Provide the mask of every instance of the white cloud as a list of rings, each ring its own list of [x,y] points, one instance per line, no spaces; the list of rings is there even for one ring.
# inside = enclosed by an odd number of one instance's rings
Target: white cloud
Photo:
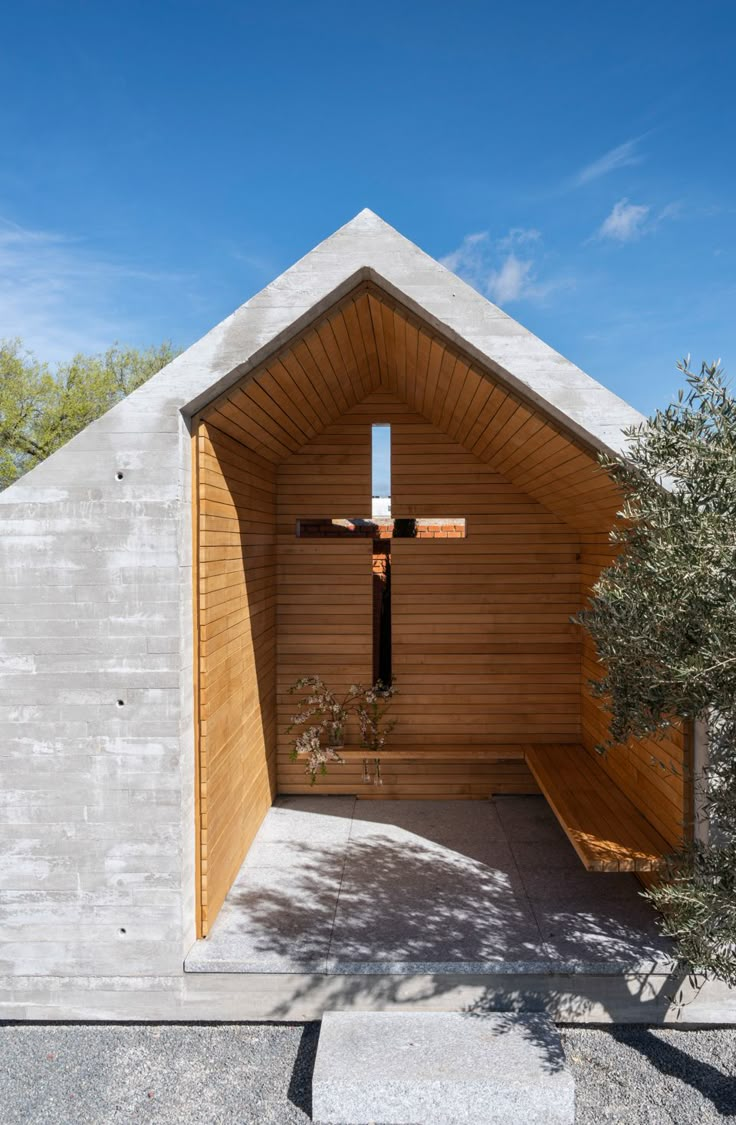
[[[640,138],[634,138],[610,150],[594,161],[582,168],[573,179],[574,186],[581,186],[608,174],[620,168],[637,164],[641,162],[643,158],[637,150]]]
[[[504,236],[493,243],[487,230],[466,236],[458,248],[441,259],[442,263],[496,303],[502,305],[521,300],[542,300],[555,290],[573,285],[570,279],[558,278],[540,280],[538,258],[541,254],[541,234],[535,228],[513,228]]]
[[[502,238],[498,241],[498,245],[499,249],[507,250],[517,246],[526,245],[541,241],[541,235],[540,231],[534,228],[524,228],[516,227],[510,229],[507,235]]]
[[[645,205],[638,205],[632,204],[625,198],[615,203],[612,210],[602,224],[597,233],[597,237],[604,239],[610,239],[622,242],[629,242],[639,237],[643,233],[645,224],[651,209]]]
[[[672,219],[676,219],[681,217],[683,213],[683,205],[681,201],[673,201],[662,208],[657,215],[655,220],[657,224],[665,220]]]
[[[466,235],[459,247],[444,257],[440,259],[441,263],[453,272],[466,276],[471,273],[481,270],[489,238],[489,233],[485,231]]]
[[[96,254],[80,240],[54,232],[28,229],[0,217],[0,338],[18,337],[42,359],[50,362],[63,361],[78,351],[96,351],[110,346],[115,340],[134,341],[141,336],[141,321],[130,311],[134,307],[143,307],[151,291],[185,280],[181,275],[153,272],[119,261],[107,260]]]
[[[533,260],[520,260],[512,251],[507,256],[498,270],[492,271],[488,278],[487,285],[489,294],[495,302],[502,305],[531,294],[533,290],[532,279]]]

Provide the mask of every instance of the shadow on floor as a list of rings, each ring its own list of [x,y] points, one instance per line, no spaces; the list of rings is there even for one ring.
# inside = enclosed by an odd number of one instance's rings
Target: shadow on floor
[[[657,1021],[682,983],[679,974],[670,976],[669,943],[659,934],[654,912],[633,876],[586,873],[544,800],[532,797],[478,802],[395,801],[321,797],[282,798],[268,814],[208,939],[198,942],[186,961],[188,972],[277,973],[285,980],[283,999],[275,999],[270,1018],[291,1019],[295,1011],[358,1008],[442,1007],[443,1002],[472,1016],[491,1011],[551,1011],[572,1022],[613,1011],[643,1024]],[[560,1063],[552,1051],[548,1062],[553,1068]]]
[[[670,1076],[691,1087],[712,1103],[715,1109],[724,1117],[736,1115],[736,1077],[730,1076],[708,1063],[696,1058],[668,1042],[650,1029],[638,1027],[614,1027],[610,1028],[610,1035],[621,1043],[637,1051],[645,1057],[653,1067],[661,1073]],[[683,1031],[682,1035],[686,1037],[691,1032]]]
[[[489,963],[525,966],[555,962],[634,965],[668,958],[668,943],[659,935],[652,907],[641,898],[634,876],[592,874],[583,870],[545,802],[531,797],[501,802],[357,802],[352,817],[336,817],[330,802],[346,800],[316,797],[282,801],[269,813],[207,941],[199,944],[189,964],[204,971],[267,971],[301,967],[336,972],[336,966],[373,964],[480,967]]]

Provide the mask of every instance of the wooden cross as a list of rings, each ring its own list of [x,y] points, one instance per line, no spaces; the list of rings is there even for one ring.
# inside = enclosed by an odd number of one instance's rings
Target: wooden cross
[[[391,630],[391,542],[395,539],[460,539],[465,537],[465,518],[446,519],[378,517],[370,520],[326,517],[297,521],[297,537],[302,538],[325,539],[371,539],[373,543],[372,559],[374,636],[373,641],[373,679],[390,685],[392,677]]]
[[[374,542],[372,555],[374,632],[373,657],[373,678],[390,685],[392,676],[391,643],[391,543],[393,539],[405,538],[426,539],[456,539],[465,537],[465,519],[394,518],[378,514],[377,500],[384,500],[387,513],[391,511],[391,438],[390,425],[374,424],[372,428],[372,466],[373,516],[370,520],[326,517],[297,521],[297,537],[302,538],[369,538]]]

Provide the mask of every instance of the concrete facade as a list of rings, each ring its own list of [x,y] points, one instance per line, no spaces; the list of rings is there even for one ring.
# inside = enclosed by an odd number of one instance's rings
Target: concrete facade
[[[246,374],[362,280],[370,278],[416,311],[596,449],[619,452],[623,428],[640,420],[638,414],[366,210],[303,258],[128,398],[0,495],[0,602],[0,743],[2,756],[0,1014],[4,1018],[184,1018],[237,1018],[274,1013],[279,1003],[257,1001],[258,988],[184,979],[183,960],[195,940],[194,779],[192,680],[190,418],[201,407]]]

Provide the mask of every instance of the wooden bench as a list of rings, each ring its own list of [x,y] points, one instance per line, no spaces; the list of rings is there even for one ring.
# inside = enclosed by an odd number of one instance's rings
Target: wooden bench
[[[576,745],[527,745],[525,749],[525,757],[530,770],[585,867],[594,871],[655,871],[663,859],[673,848],[646,819],[584,747]]]
[[[473,746],[459,746],[445,745],[438,747],[427,747],[425,743],[384,749],[377,755],[382,761],[496,761],[523,760],[525,756],[525,747],[517,744],[508,744]],[[340,756],[347,761],[352,761],[375,758],[374,754],[365,748],[351,746],[338,749]]]

